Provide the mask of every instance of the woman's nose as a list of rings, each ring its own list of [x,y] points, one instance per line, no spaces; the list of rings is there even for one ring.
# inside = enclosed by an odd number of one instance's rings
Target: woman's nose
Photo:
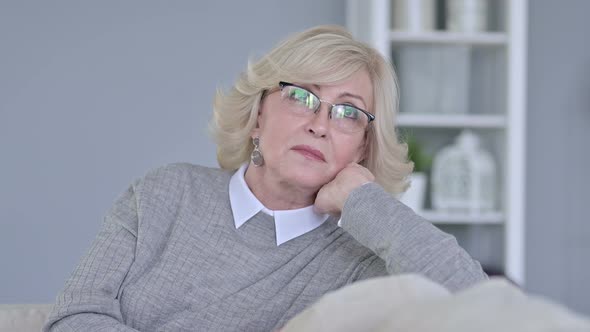
[[[329,128],[329,109],[330,105],[326,103],[322,103],[317,111],[313,115],[308,123],[307,131],[315,136],[320,137],[325,137]]]

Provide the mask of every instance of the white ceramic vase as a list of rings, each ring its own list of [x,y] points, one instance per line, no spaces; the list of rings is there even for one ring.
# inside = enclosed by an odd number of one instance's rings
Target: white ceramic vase
[[[413,32],[430,31],[436,29],[436,0],[393,0],[391,9],[392,11],[392,21],[394,30],[399,30]]]
[[[410,183],[410,187],[401,196],[399,200],[406,205],[411,208],[416,212],[422,211],[424,207],[425,196],[426,192],[427,176],[424,172],[414,172],[409,177]]]
[[[451,31],[469,33],[482,32],[487,30],[488,21],[487,17],[488,13],[488,0],[446,0],[447,30]]]

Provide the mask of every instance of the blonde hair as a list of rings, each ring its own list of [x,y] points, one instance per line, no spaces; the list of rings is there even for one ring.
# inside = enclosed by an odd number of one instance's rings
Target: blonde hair
[[[240,75],[233,87],[227,94],[218,89],[214,102],[214,113],[210,125],[211,132],[217,144],[217,157],[221,168],[229,170],[237,169],[240,165],[249,160],[253,148],[250,135],[256,124],[260,103],[264,92],[278,86],[279,81],[288,81],[303,84],[328,84],[344,80],[360,70],[367,70],[373,85],[373,106],[369,111],[377,117],[369,126],[366,137],[365,158],[361,163],[373,173],[377,182],[388,192],[395,194],[405,191],[407,187],[406,178],[413,168],[413,163],[407,160],[407,145],[398,143],[395,125],[398,108],[399,89],[396,75],[391,64],[373,48],[355,40],[347,30],[338,26],[318,26],[294,35],[281,42],[267,54],[255,62],[250,61],[246,71]]]

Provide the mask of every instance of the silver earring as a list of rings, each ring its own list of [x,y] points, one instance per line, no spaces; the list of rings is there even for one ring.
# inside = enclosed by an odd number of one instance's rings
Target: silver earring
[[[253,138],[254,149],[251,154],[251,160],[253,164],[253,165],[258,167],[263,165],[264,163],[264,159],[261,152],[259,148],[259,137],[254,137],[256,138]]]

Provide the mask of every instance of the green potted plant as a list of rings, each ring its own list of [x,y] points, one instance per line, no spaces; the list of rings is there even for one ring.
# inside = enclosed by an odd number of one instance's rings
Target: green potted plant
[[[414,135],[407,135],[405,141],[408,146],[408,157],[414,164],[414,168],[413,172],[409,177],[410,187],[401,196],[400,201],[417,212],[423,210],[426,194],[427,183],[428,177],[428,173],[432,164],[432,157],[424,151],[422,144],[417,139]]]

